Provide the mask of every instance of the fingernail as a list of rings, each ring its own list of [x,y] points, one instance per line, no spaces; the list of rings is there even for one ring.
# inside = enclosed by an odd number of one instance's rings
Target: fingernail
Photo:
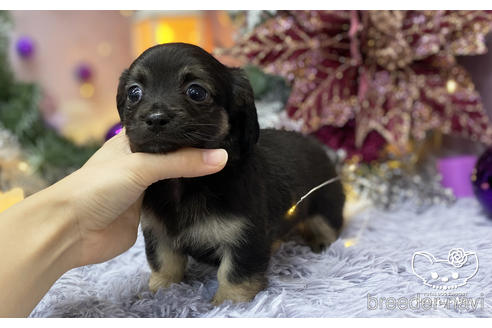
[[[203,154],[203,160],[205,164],[213,166],[217,166],[223,164],[227,159],[227,152],[223,149],[215,149],[211,150],[204,150],[202,154]]]

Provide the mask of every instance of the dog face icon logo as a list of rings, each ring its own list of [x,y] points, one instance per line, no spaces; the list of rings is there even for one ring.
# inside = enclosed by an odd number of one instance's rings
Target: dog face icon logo
[[[466,285],[469,280],[475,276],[478,271],[479,263],[477,255],[475,251],[469,251],[465,252],[462,248],[454,248],[449,251],[447,259],[436,259],[431,253],[424,251],[418,251],[413,254],[411,266],[414,274],[422,280],[424,285],[431,287],[435,289],[446,290],[454,289]]]

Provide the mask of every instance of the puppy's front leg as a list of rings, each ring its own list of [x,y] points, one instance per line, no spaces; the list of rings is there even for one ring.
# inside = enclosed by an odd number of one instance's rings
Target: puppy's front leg
[[[151,275],[149,281],[149,289],[154,293],[160,288],[168,288],[171,284],[180,282],[184,279],[184,274],[187,262],[187,256],[183,254],[173,251],[169,249],[165,249],[160,255],[161,259],[161,268],[157,271],[152,270]]]
[[[246,302],[252,300],[258,292],[265,288],[267,284],[267,280],[265,276],[265,272],[267,268],[269,259],[269,250],[265,250],[260,252],[255,252],[250,249],[243,248],[242,250],[226,249],[221,260],[217,275],[219,284],[218,289],[212,301],[213,305],[218,305],[222,303],[226,300],[231,300],[234,302]]]
[[[151,229],[144,229],[143,231],[145,240],[147,260],[148,260],[151,270],[151,275],[149,281],[149,288],[152,292],[156,292],[160,288],[167,288],[173,283],[178,283],[183,280],[187,262],[187,256],[171,248],[169,242],[166,237],[161,234],[160,236],[155,235]]]

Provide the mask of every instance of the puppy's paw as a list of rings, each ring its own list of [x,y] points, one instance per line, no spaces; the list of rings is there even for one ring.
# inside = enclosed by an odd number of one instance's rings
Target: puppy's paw
[[[256,293],[246,292],[248,293],[239,293],[235,294],[232,290],[230,291],[224,291],[224,289],[219,289],[214,296],[211,302],[214,306],[217,306],[228,300],[232,301],[233,303],[248,302],[252,300],[255,297]]]
[[[310,239],[306,239],[306,241],[308,245],[314,253],[321,253],[327,248],[337,239],[337,235],[335,231],[331,230],[329,234],[322,233],[316,234]]]
[[[229,300],[235,303],[244,302],[248,302],[252,300],[260,291],[266,287],[266,279],[262,276],[248,279],[242,283],[236,284],[231,283],[227,281],[221,281],[219,278],[219,287],[217,291],[212,300],[212,304],[216,306],[221,304],[225,301]]]
[[[218,306],[223,303],[226,299],[223,298],[218,296],[216,293],[212,299],[211,304],[214,306]]]
[[[308,242],[308,245],[311,249],[313,253],[320,253],[324,251],[330,244],[326,245],[324,241],[320,240],[313,240]]]
[[[181,277],[174,276],[163,273],[156,272],[152,272],[149,281],[149,288],[152,293],[156,293],[158,289],[163,288],[168,288],[171,284],[176,283],[178,283],[182,281]]]

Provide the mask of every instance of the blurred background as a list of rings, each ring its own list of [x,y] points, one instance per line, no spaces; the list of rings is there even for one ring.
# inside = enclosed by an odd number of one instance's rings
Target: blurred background
[[[170,42],[186,42],[196,44],[211,52],[224,64],[244,67],[253,87],[261,126],[294,130],[317,137],[338,164],[349,197],[370,199],[372,203],[387,208],[402,201],[413,200],[417,209],[437,203],[450,203],[456,198],[484,194],[492,204],[489,187],[492,168],[477,172],[475,167],[480,156],[488,158],[487,167],[492,167],[487,150],[492,143],[492,55],[487,51],[492,45],[492,14],[484,11],[9,11],[0,13],[0,185],[4,207],[56,181],[82,165],[97,148],[120,129],[115,102],[118,77],[142,51],[153,45]]]
[[[210,51],[219,46],[232,46],[232,25],[226,12],[195,12],[191,11],[179,12],[81,11],[14,11],[10,13],[13,24],[9,56],[13,71],[19,80],[37,83],[42,88],[43,98],[43,114],[46,120],[57,128],[62,133],[79,144],[94,140],[101,141],[110,126],[119,120],[115,106],[115,92],[119,75],[144,50],[156,44],[177,41],[187,42],[199,45]],[[27,57],[19,55],[19,51],[15,46],[15,41],[24,40],[32,42],[32,54]]]

